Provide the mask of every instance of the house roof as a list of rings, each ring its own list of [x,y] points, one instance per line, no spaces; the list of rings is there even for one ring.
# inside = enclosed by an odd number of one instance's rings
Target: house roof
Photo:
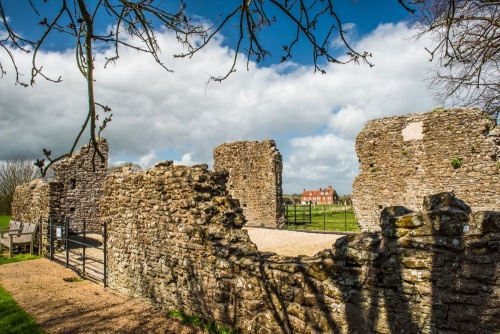
[[[310,196],[333,196],[337,192],[330,186],[326,188],[321,188],[318,190],[304,190],[302,193],[303,198],[305,196],[309,197]],[[320,193],[324,192],[323,193],[323,194]]]

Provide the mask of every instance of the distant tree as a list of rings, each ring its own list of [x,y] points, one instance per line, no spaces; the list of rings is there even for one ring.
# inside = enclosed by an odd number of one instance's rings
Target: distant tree
[[[135,163],[131,162],[124,162],[117,165],[108,167],[108,173],[111,173],[115,171],[120,170],[125,167],[127,167],[131,169],[133,171],[142,171],[142,167],[139,165]]]
[[[436,62],[436,67],[429,77],[430,85],[434,90],[437,100],[443,103],[447,101],[460,105],[479,106],[489,114],[498,116],[500,109],[500,1],[490,0],[418,0],[418,36],[430,36],[436,45],[428,50],[431,60]]]
[[[17,186],[30,182],[39,175],[32,161],[30,161],[20,158],[9,160],[0,164],[0,213],[10,215],[11,213],[11,206],[15,190]]]
[[[351,194],[347,194],[349,195],[340,195],[339,198],[339,204],[353,205],[352,204]]]
[[[34,12],[39,18],[34,24],[45,28],[38,39],[27,39],[22,31],[17,31],[10,25],[11,17],[4,9],[7,0],[0,0],[0,28],[3,23],[4,31],[0,31],[0,46],[13,64],[16,75],[15,83],[24,86],[33,85],[38,77],[55,82],[62,82],[61,78],[46,73],[37,61],[37,56],[51,35],[64,33],[75,38],[76,65],[87,81],[88,101],[87,116],[69,151],[59,157],[52,157],[50,150],[44,149],[45,159],[37,160],[36,164],[44,175],[50,165],[58,160],[71,155],[85,130],[89,129],[90,140],[96,153],[104,162],[104,157],[99,147],[99,135],[112,119],[111,108],[105,104],[95,100],[94,87],[95,47],[97,43],[113,45],[115,52],[114,56],[106,59],[106,64],[118,61],[120,48],[131,48],[150,55],[165,70],[170,71],[160,60],[156,29],[160,28],[175,33],[178,41],[184,45],[186,51],[174,57],[191,57],[206,46],[223,27],[236,30],[238,36],[234,46],[234,60],[224,75],[210,77],[214,81],[222,81],[235,71],[236,60],[241,52],[246,54],[248,63],[252,60],[259,62],[269,55],[261,34],[267,28],[272,28],[278,20],[286,20],[292,23],[293,28],[286,31],[279,31],[288,41],[283,44],[282,62],[290,59],[300,40],[304,38],[311,47],[315,71],[326,73],[318,60],[323,59],[331,63],[365,62],[371,66],[369,52],[354,50],[347,41],[333,0],[322,1],[292,0],[245,0],[226,2],[234,5],[228,13],[222,13],[212,25],[207,25],[188,16],[186,9],[189,1],[179,1],[179,9],[173,9],[172,1],[156,0],[103,0],[99,1],[81,0],[56,0],[37,2],[30,0],[17,0],[15,7],[23,9],[23,13]],[[29,82],[23,82],[12,49],[32,53],[32,68]],[[341,40],[347,49],[348,61],[334,57],[329,48],[334,40]],[[397,0],[402,5],[408,9],[413,0]],[[98,31],[97,26],[113,27],[105,32]],[[133,36],[135,45],[122,36]],[[0,63],[0,74],[6,74]],[[31,28],[24,26],[26,31]]]

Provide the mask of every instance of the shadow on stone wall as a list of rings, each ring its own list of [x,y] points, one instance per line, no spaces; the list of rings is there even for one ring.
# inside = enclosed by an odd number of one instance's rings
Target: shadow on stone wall
[[[103,215],[109,222],[108,282],[112,288],[149,301],[155,306],[170,310],[180,310],[238,328],[244,333],[418,333],[456,332],[497,333],[500,329],[499,248],[500,240],[500,212],[471,213],[470,208],[450,193],[437,194],[424,199],[425,212],[419,213],[400,207],[386,208],[381,217],[381,233],[358,233],[339,239],[332,249],[323,251],[312,257],[286,257],[271,253],[258,252],[242,227],[244,222],[241,212],[226,195],[218,176],[202,168],[190,168],[177,166],[138,173],[113,174],[107,185],[102,203]]]

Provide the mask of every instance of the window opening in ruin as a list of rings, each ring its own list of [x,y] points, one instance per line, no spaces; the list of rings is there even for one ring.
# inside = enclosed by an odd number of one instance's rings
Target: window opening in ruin
[[[70,189],[76,189],[76,179],[70,179]]]
[[[70,207],[69,211],[70,213],[74,213],[75,211],[75,207]]]

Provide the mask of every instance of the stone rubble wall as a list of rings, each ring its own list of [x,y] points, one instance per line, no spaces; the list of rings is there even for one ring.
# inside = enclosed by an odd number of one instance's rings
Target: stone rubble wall
[[[214,170],[229,173],[228,184],[229,194],[235,199],[239,200],[249,226],[259,226],[274,227],[281,226],[283,219],[282,178],[282,157],[273,140],[258,141],[242,141],[222,144],[214,149]]]
[[[23,222],[33,222],[39,224],[38,232],[42,231],[41,236],[43,245],[49,245],[49,231],[46,226],[48,222],[47,217],[52,216],[61,217],[61,195],[65,186],[60,182],[45,182],[40,179],[35,179],[29,183],[17,186],[14,195],[12,207],[12,220]]]
[[[100,200],[102,196],[103,186],[107,176],[108,158],[109,145],[105,139],[101,139],[99,143],[102,154],[105,158],[105,162],[101,162],[101,158],[95,154],[91,144],[86,144],[77,152],[70,157],[59,162],[53,165],[56,175],[56,180],[64,185],[61,203],[61,213],[70,219],[70,228],[75,231],[83,230],[84,224],[86,229],[100,232],[102,228],[100,217]]]
[[[422,209],[420,199],[427,195],[451,190],[460,198],[467,202],[475,210],[498,210],[500,206],[500,128],[480,110],[468,108],[462,109],[443,109],[417,114],[385,118],[369,121],[356,140],[356,150],[359,158],[361,171],[354,181],[352,197],[356,216],[362,231],[381,231],[376,222],[385,206],[403,205],[415,211]],[[456,158],[462,158],[461,166],[455,169],[451,162]]]
[[[144,172],[121,171],[109,174],[101,203],[102,218],[108,221],[108,281],[111,288],[149,302],[153,305],[168,310],[179,310],[241,329],[242,333],[345,333],[495,333],[500,327],[500,212],[472,212],[468,206],[449,192],[425,198],[422,212],[414,212],[402,207],[386,208],[381,217],[381,233],[365,233],[353,234],[340,239],[331,248],[311,257],[287,257],[258,252],[244,229],[245,218],[226,188],[226,174],[208,171],[206,165],[187,167],[165,163]]]
[[[33,222],[38,223],[41,216],[46,218],[50,215],[60,215],[61,206],[60,203],[60,195],[64,186],[59,182],[45,182],[40,179],[35,179],[29,183],[18,186],[15,191],[12,206],[12,220],[24,222]]]
[[[12,207],[12,219],[23,221],[39,220],[41,216],[46,222],[49,216],[57,217],[58,222],[62,222],[62,217],[69,217],[71,231],[82,231],[85,220],[86,229],[101,232],[99,200],[102,196],[102,187],[107,175],[107,158],[109,146],[105,139],[100,139],[100,146],[105,159],[103,164],[98,156],[93,156],[93,151],[87,144],[70,157],[56,163],[52,166],[54,170],[53,180],[48,181],[38,179],[27,184],[16,187]],[[95,172],[93,169],[92,160],[95,160]]]

